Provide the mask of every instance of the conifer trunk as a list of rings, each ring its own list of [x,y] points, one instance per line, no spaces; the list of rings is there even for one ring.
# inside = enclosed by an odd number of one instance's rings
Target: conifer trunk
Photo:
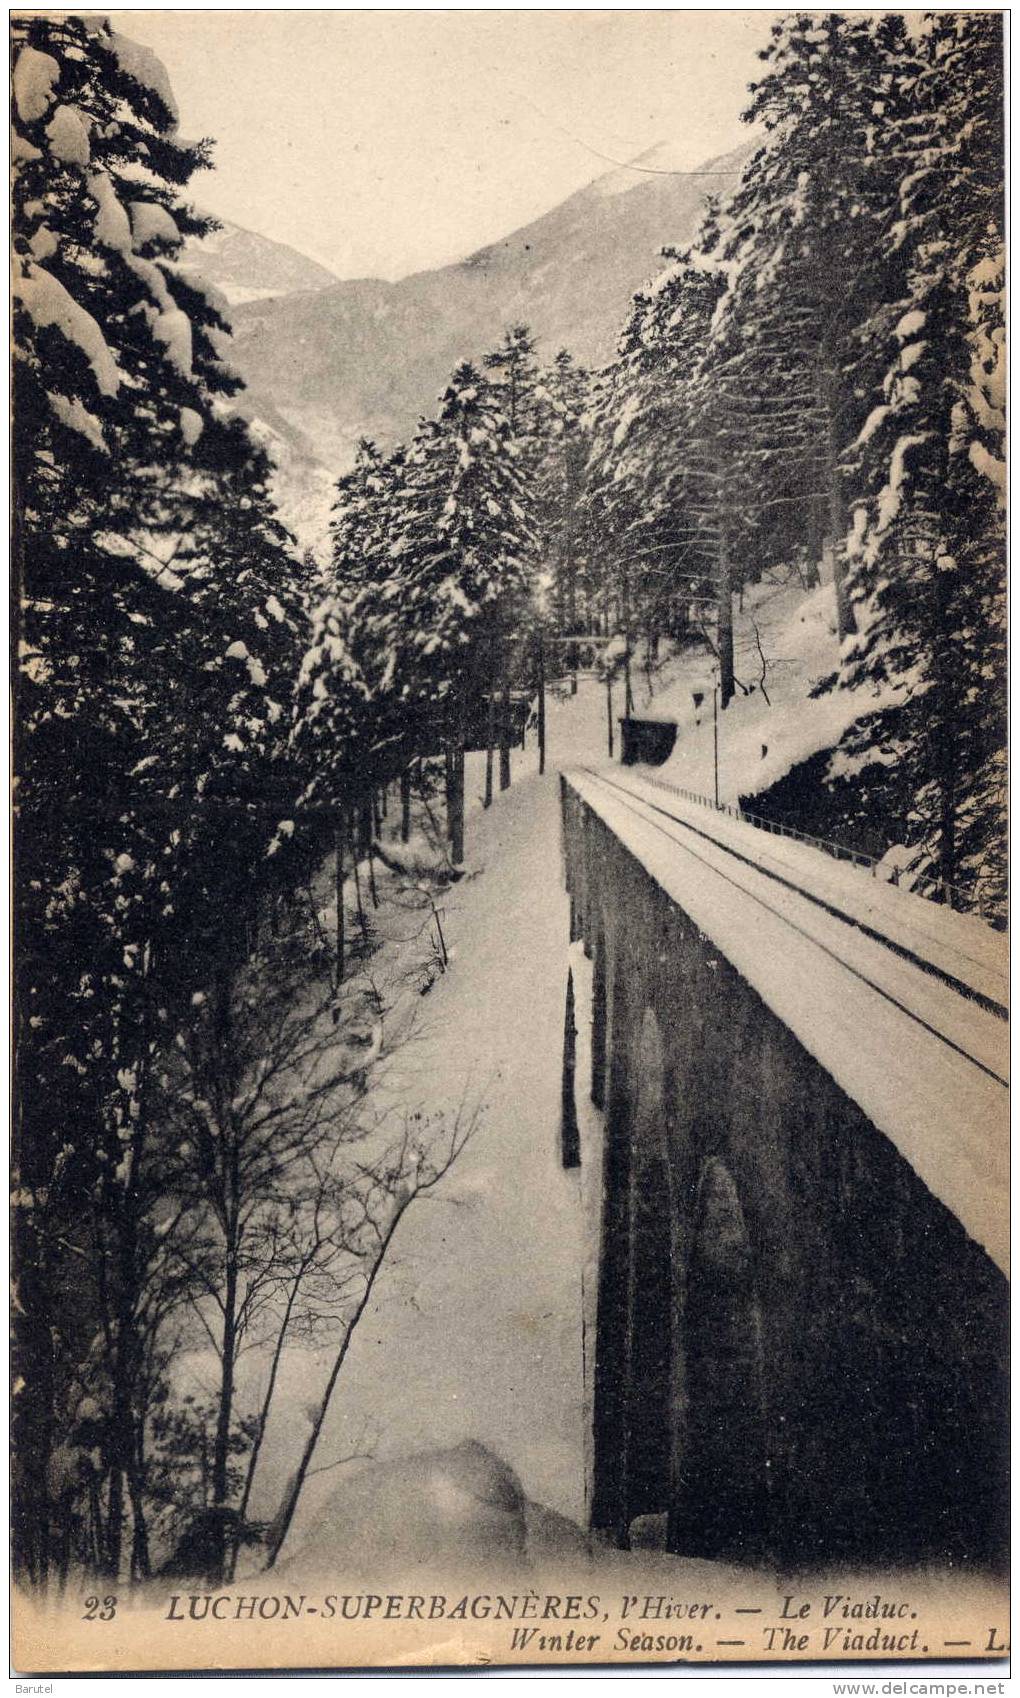
[[[490,808],[493,798],[493,777],[495,734],[495,700],[493,690],[496,671],[496,646],[494,641],[490,646],[489,687],[486,698],[486,747],[485,780],[483,807]]]
[[[511,785],[511,757],[510,750],[511,704],[509,682],[504,671],[501,698],[499,760],[499,776],[500,790],[505,791]]]
[[[448,840],[452,840],[454,829],[455,801],[455,780],[453,750],[452,743],[448,741],[444,749],[444,768],[446,812],[446,832]]]
[[[363,939],[367,942],[368,930],[361,889],[359,852],[353,815],[349,819],[349,828],[352,852],[352,867],[355,889],[357,915]]]
[[[406,767],[400,774],[400,799],[401,809],[400,836],[401,842],[406,844],[409,840],[410,834],[411,812],[411,774],[410,767]]]
[[[539,775],[544,774],[546,750],[546,714],[544,636],[540,630],[538,642],[537,670],[538,674],[537,707],[537,726],[539,761]]]
[[[573,533],[572,508],[568,505],[566,540],[566,580],[567,584],[566,615],[569,632],[572,636],[576,632],[577,612],[577,576]],[[577,646],[572,643],[568,649],[568,659],[570,678],[570,695],[575,696],[577,692]]]
[[[626,717],[631,718],[634,707],[631,670],[631,616],[629,570],[625,565],[623,574],[622,593],[622,604],[625,646],[624,665],[624,712]]]
[[[720,677],[720,709],[725,709],[735,692],[734,672],[733,610],[732,601],[732,568],[728,535],[724,524],[720,537],[718,592],[718,616],[717,641]]]
[[[825,471],[828,500],[828,515],[837,621],[837,633],[840,640],[856,631],[857,627],[847,588],[845,546],[847,518],[839,466],[840,448],[837,425],[834,382],[831,371],[823,364],[819,369],[819,396],[824,418]]]
[[[949,575],[935,565],[935,627],[933,651],[933,668],[936,678],[933,746],[938,808],[938,865],[943,898],[947,906],[954,906],[954,886],[957,878],[958,730],[960,722],[959,693],[954,686],[952,667],[953,645],[959,634],[952,629],[949,604]]]
[[[454,829],[451,847],[451,858],[455,865],[463,864],[465,852],[465,834],[464,827],[465,805],[465,752],[462,744],[455,752],[454,769],[454,786],[455,806]]]
[[[344,977],[345,937],[344,930],[344,879],[343,818],[341,813],[335,827],[335,888],[336,910],[335,933],[335,964],[337,985],[342,984]]]
[[[214,1512],[210,1533],[208,1578],[215,1583],[222,1581],[227,1553],[225,1510],[228,1490],[229,1443],[234,1397],[235,1360],[237,1348],[237,1329],[238,1274],[236,1242],[231,1242],[227,1249],[223,1304],[223,1327],[221,1341],[221,1374],[211,1474],[212,1507]]]
[[[815,495],[809,502],[808,517],[808,530],[806,548],[806,583],[808,588],[816,588],[821,581],[819,566],[824,554],[827,523],[827,509],[825,500]]]
[[[493,793],[494,752],[495,730],[494,723],[495,715],[494,700],[490,690],[487,703],[487,721],[485,771],[483,806],[488,809],[492,804]]]

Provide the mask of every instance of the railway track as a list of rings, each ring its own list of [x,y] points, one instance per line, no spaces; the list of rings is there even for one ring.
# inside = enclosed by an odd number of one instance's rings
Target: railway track
[[[798,879],[788,864],[771,862],[764,844],[761,852],[747,853],[682,814],[677,805],[668,806],[640,793],[631,785],[594,768],[584,768],[585,775],[618,796],[681,849],[708,866],[751,899],[766,908],[889,1001],[897,1002],[886,987],[869,979],[854,962],[811,929],[798,922],[754,885],[743,869],[794,894],[806,904],[839,921],[1003,1021],[1010,1015],[1004,999],[1009,985],[1006,969],[994,977],[1001,979],[1001,1000],[981,987],[979,980],[989,983],[992,978],[987,962],[963,949],[946,944],[931,927],[900,921],[899,936],[892,936],[881,926],[822,894],[805,879]],[[1008,1087],[1008,1080],[970,1054],[966,1057]],[[929,1029],[955,1049],[959,1047],[935,1027]],[[903,1011],[923,1025],[917,1011],[906,1006]],[[954,958],[955,972],[946,964],[947,958]],[[721,857],[728,857],[734,866],[728,867]],[[912,943],[903,939],[913,933]]]
[[[883,1130],[1004,1271],[1009,1262],[1002,1197],[1008,1193],[1008,1051],[1006,939],[971,919],[892,891],[800,844],[777,844],[745,822],[710,815],[614,771],[578,767],[564,774],[565,782],[595,814],[875,1125]]]

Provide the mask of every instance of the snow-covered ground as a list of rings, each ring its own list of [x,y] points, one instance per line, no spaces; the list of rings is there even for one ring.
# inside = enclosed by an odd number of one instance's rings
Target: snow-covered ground
[[[588,1430],[583,1319],[593,1322],[592,1168],[563,1170],[559,1147],[562,1045],[569,917],[559,850],[559,766],[605,757],[604,691],[594,681],[582,681],[577,698],[549,703],[549,764],[539,778],[534,737],[513,756],[514,783],[483,811],[484,754],[467,758],[467,876],[442,896],[443,926],[452,962],[422,1003],[423,1023],[413,1042],[396,1055],[385,1088],[433,1114],[480,1106],[479,1129],[437,1192],[411,1206],[344,1366],[315,1461],[285,1553],[300,1565],[302,1543],[321,1545],[320,1511],[333,1490],[365,1462],[330,1468],[336,1458],[370,1449],[377,1459],[397,1458],[472,1438],[493,1449],[517,1471],[527,1496],[581,1523],[585,1518]],[[255,1513],[272,1515],[293,1467],[333,1354],[333,1341],[319,1351],[291,1350],[267,1437]],[[257,1388],[262,1368],[253,1362],[246,1377],[250,1393]]]
[[[366,1468],[475,1441],[510,1464],[528,1499],[585,1525],[591,1477],[590,1401],[601,1200],[601,1117],[588,1100],[591,971],[579,945],[570,946],[559,842],[559,770],[603,766],[607,757],[605,684],[582,677],[576,696],[552,690],[548,704],[547,772],[539,777],[533,728],[525,750],[513,752],[513,786],[483,810],[484,753],[466,758],[467,872],[461,880],[435,895],[450,961],[421,999],[422,922],[394,903],[394,874],[378,869],[381,907],[369,912],[380,945],[365,966],[392,1009],[386,1026],[382,1090],[389,1102],[452,1119],[478,1108],[478,1129],[451,1173],[406,1215],[345,1362],[283,1557],[291,1574],[322,1565],[333,1544],[341,1557],[345,1530],[330,1525],[332,1495]],[[811,684],[836,668],[831,585],[805,595],[801,587],[762,585],[750,592],[736,620],[737,676],[759,684],[758,635],[768,659],[765,687],[737,697],[720,719],[721,795],[747,794],[835,739],[863,707],[840,691],[806,701]],[[668,764],[647,777],[711,794],[711,656],[667,657],[651,678],[634,665],[635,712],[679,720],[677,746]],[[332,1338],[317,1348],[293,1346],[286,1356],[252,1507],[255,1518],[273,1516],[306,1437],[336,1349]],[[564,1000],[568,966],[573,970],[578,1034],[577,1075],[583,1158],[580,1169],[563,1170],[559,1146]],[[846,901],[904,905],[885,916],[901,926],[928,924],[930,906],[827,860],[818,877],[849,880]],[[721,830],[760,836],[765,857],[822,856],[712,815]],[[242,1363],[241,1399],[255,1403],[266,1367],[254,1352]],[[320,875],[322,933],[333,934],[329,867]],[[391,862],[401,857],[392,815],[381,836]],[[974,939],[952,934],[940,946],[972,950]],[[622,679],[613,684],[614,718],[623,712]],[[404,860],[429,855],[416,836]]]
[[[836,672],[839,661],[833,585],[826,581],[807,593],[796,576],[786,584],[767,580],[749,587],[734,615],[735,675],[740,682],[734,698],[718,716],[719,800],[727,804],[766,790],[799,763],[836,744],[854,719],[888,705],[891,699],[863,690],[834,689],[810,699],[811,687]],[[713,656],[704,649],[670,665],[668,681],[648,702],[646,689],[637,690],[637,711],[678,722],[677,747],[660,772],[673,783],[711,798],[714,794],[713,691],[719,676]]]
[[[284,1557],[300,1567],[302,1545],[323,1551],[322,1510],[336,1487],[363,1467],[366,1450],[379,1462],[475,1440],[507,1460],[529,1498],[584,1524],[590,1473],[590,1380],[601,1190],[599,1117],[578,1088],[585,1156],[581,1169],[563,1170],[559,1146],[564,997],[568,964],[574,971],[579,1036],[578,1079],[587,1073],[589,968],[578,947],[568,948],[568,913],[559,852],[559,770],[607,760],[605,685],[582,677],[576,696],[553,690],[548,703],[548,771],[540,777],[533,729],[526,750],[513,752],[513,786],[483,811],[484,754],[466,758],[467,876],[438,897],[450,967],[434,977],[413,1042],[395,1050],[384,1089],[408,1106],[448,1117],[479,1108],[479,1126],[465,1153],[437,1191],[410,1209],[344,1365]],[[720,715],[721,796],[751,792],[835,738],[862,709],[838,692],[805,704],[810,683],[834,670],[837,656],[830,585],[806,595],[800,585],[763,585],[750,591],[736,619],[737,677],[758,686]],[[711,656],[668,657],[649,679],[640,665],[632,670],[636,713],[679,720],[677,746],[661,777],[710,795],[712,782]],[[253,1511],[272,1516],[303,1442],[333,1355],[331,1340],[320,1349],[290,1350],[266,1441]],[[407,917],[394,922],[383,890],[383,907],[371,917],[386,941],[370,962],[394,986],[422,943],[401,944]],[[613,718],[623,713],[622,678],[613,682]],[[253,1359],[245,1377],[254,1397],[262,1369]],[[760,688],[759,635],[767,660],[764,696]],[[327,901],[320,921],[329,936],[333,919]],[[691,692],[705,692],[699,711]]]

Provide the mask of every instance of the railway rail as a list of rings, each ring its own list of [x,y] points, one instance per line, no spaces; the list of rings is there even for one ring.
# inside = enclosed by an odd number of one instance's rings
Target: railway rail
[[[974,918],[906,897],[802,844],[766,837],[745,822],[709,813],[617,769],[573,768],[563,781],[595,812],[878,1127],[883,1130],[1001,1268],[1007,1264],[1006,1231],[999,1187],[1006,1185],[1006,1119],[1008,1079],[1006,939]]]

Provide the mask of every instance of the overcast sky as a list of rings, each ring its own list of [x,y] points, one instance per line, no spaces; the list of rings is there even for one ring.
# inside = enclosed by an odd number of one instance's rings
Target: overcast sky
[[[193,179],[192,192],[200,207],[300,249],[343,277],[397,277],[461,257],[546,211],[588,181],[663,140],[673,145],[672,165],[691,169],[743,139],[739,115],[774,13],[726,11],[136,11],[111,13],[113,26],[154,48],[166,64],[180,106],[182,135],[214,137],[216,170]]]

